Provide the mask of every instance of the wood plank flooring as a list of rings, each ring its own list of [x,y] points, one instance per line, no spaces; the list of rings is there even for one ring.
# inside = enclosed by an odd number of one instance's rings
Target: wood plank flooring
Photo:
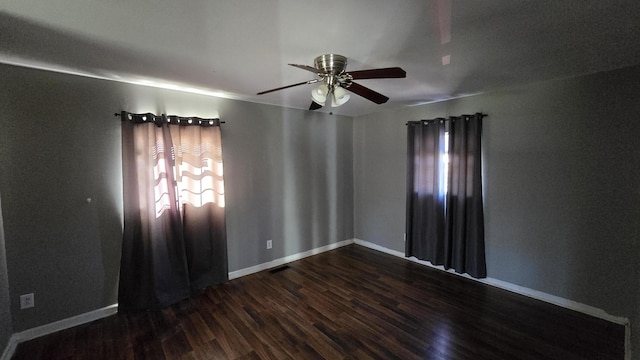
[[[116,315],[20,344],[12,359],[191,359],[493,359],[624,359],[624,327],[429,268],[357,245],[351,245],[291,263],[286,268],[249,275],[205,291],[162,311]]]

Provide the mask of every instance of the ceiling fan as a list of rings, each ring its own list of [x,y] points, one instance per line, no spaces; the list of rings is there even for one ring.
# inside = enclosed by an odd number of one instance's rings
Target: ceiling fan
[[[406,78],[406,72],[399,67],[395,67],[383,68],[346,72],[347,59],[345,56],[334,54],[325,54],[315,58],[314,63],[314,67],[305,65],[293,64],[289,65],[315,73],[320,78],[268,90],[256,94],[260,95],[297,86],[307,84],[321,83],[321,84],[312,90],[312,102],[308,110],[315,110],[320,108],[325,105],[327,98],[330,98],[332,107],[336,107],[342,105],[348,101],[351,96],[344,90],[346,89],[377,104],[381,104],[386,102],[390,99],[383,95],[357,83],[352,80],[387,78]]]

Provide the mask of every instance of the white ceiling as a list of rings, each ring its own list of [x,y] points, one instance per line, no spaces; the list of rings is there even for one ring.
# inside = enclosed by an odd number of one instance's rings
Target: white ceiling
[[[640,0],[540,0],[534,1],[502,0],[465,1],[439,0],[331,0],[313,1],[291,0],[81,0],[0,0],[0,62],[42,68],[122,81],[188,87],[237,99],[304,109],[309,108],[312,85],[304,85],[260,96],[254,95],[260,91],[313,79],[315,74],[286,65],[290,63],[313,65],[314,57],[327,53],[337,53],[349,57],[348,71],[395,66],[406,69],[407,78],[363,80],[357,82],[389,97],[389,103],[377,105],[354,94],[347,104],[337,108],[326,107],[318,111],[355,116],[397,107],[424,103],[515,86],[520,84],[603,71],[640,63]],[[442,65],[447,56],[449,65]]]

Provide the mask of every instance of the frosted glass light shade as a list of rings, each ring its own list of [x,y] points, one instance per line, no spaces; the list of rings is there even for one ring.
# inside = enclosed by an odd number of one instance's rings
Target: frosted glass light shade
[[[313,89],[311,93],[312,99],[315,102],[323,106],[324,106],[328,92],[328,86],[324,84],[322,84],[317,87]]]
[[[336,86],[333,91],[332,102],[332,107],[337,107],[342,105],[347,102],[350,98],[350,94],[345,91],[342,87],[338,86]]]

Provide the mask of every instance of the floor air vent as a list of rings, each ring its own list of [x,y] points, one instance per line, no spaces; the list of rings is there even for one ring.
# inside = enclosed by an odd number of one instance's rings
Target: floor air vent
[[[288,265],[283,265],[270,270],[269,272],[273,274],[273,273],[277,273],[290,268],[289,267]]]

